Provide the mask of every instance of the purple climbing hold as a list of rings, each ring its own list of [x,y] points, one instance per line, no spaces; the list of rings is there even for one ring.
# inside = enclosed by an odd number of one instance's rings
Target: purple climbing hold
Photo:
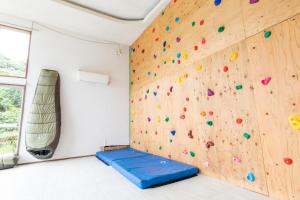
[[[180,37],[176,37],[176,41],[178,44],[181,40],[181,38]]]
[[[259,2],[259,0],[250,0],[249,2],[250,4],[254,4]]]
[[[166,47],[166,43],[168,42],[164,41],[163,43],[163,47]]]
[[[208,96],[214,96],[214,91],[212,91],[212,90],[208,88],[208,91],[207,92]]]
[[[157,94],[157,92],[153,92],[153,95],[156,96]]]

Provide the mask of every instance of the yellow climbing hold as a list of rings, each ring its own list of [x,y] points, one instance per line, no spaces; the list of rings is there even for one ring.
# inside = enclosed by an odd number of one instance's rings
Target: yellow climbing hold
[[[161,109],[161,105],[159,104],[157,104],[156,107],[156,109],[160,110]]]
[[[159,116],[157,119],[156,117],[156,122],[160,123],[161,120]]]
[[[182,57],[183,59],[187,59],[188,58],[188,54],[187,53],[183,53]]]
[[[300,115],[295,114],[291,115],[288,119],[288,120],[290,124],[293,129],[298,130],[300,131]]]
[[[233,61],[235,61],[238,57],[238,53],[236,52],[232,52],[230,56],[230,60]]]
[[[185,74],[184,75],[177,78],[177,82],[179,83],[183,83],[188,77],[188,74],[187,73]]]
[[[202,70],[202,66],[196,66],[195,69],[197,71],[201,71]]]

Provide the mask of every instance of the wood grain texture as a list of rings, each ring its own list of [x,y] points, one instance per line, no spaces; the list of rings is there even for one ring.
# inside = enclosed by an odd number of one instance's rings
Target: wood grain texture
[[[199,1],[194,0],[171,2],[165,10],[132,46],[131,61],[131,123],[131,147],[198,166],[203,174],[221,179],[242,187],[280,199],[300,199],[300,178],[295,171],[299,166],[299,134],[290,128],[287,119],[292,114],[300,114],[300,109],[297,103],[300,99],[299,92],[300,83],[298,77],[300,72],[299,43],[299,17],[285,20],[299,12],[298,1],[290,0],[276,3],[281,9],[273,7],[274,13],[265,13],[264,18],[258,17],[265,7],[269,11],[270,0],[262,0],[255,4],[251,4],[247,1],[232,0],[224,1],[217,8],[212,1],[205,0]],[[251,171],[255,177],[255,182],[248,181],[246,176]],[[283,159],[287,157],[293,159],[293,165],[284,164]],[[261,80],[271,76],[270,84],[262,85]],[[265,39],[263,30],[271,31],[271,36]],[[225,26],[224,32],[217,32],[220,26]],[[208,96],[208,88],[214,92],[214,96]],[[230,58],[236,52],[236,61]],[[290,5],[295,6],[290,11]],[[251,137],[246,139],[244,134]],[[279,23],[273,27],[269,26]]]

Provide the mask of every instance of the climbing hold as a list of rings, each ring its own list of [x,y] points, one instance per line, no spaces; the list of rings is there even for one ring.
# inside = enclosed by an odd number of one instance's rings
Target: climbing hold
[[[189,101],[189,97],[186,97],[186,101]]]
[[[204,38],[203,37],[201,42],[203,45],[206,44],[206,39]]]
[[[220,26],[218,29],[219,34],[220,33],[224,32],[225,28],[225,26]]]
[[[162,107],[161,106],[160,104],[157,104],[156,107],[158,110]]]
[[[176,23],[179,23],[180,22],[180,18],[178,17],[176,17],[175,20]]]
[[[182,55],[183,59],[187,59],[188,58],[188,54],[186,53],[185,53]]]
[[[248,140],[249,138],[250,140],[251,135],[249,133],[245,133],[244,132],[243,137]]]
[[[149,93],[149,89],[147,89],[146,91],[147,95]]]
[[[176,130],[171,130],[170,133],[174,136],[176,134]]]
[[[185,119],[185,115],[181,115],[180,117],[181,119]]]
[[[151,74],[151,72],[148,72],[147,75],[150,76]]]
[[[236,88],[236,90],[240,90],[244,87],[242,85],[238,85],[234,88]]]
[[[163,47],[166,47],[166,43],[168,42],[164,41],[163,43]]]
[[[195,52],[196,51],[198,50],[198,46],[196,44],[194,47]]]
[[[169,142],[172,143],[174,141],[171,139],[169,139]]]
[[[213,111],[209,111],[209,115],[212,116],[214,114]]]
[[[237,163],[241,163],[242,162],[240,157],[236,156],[235,155],[232,159],[233,162]]]
[[[162,150],[162,146],[159,146],[159,150]]]
[[[170,29],[169,25],[168,27],[167,25],[165,28],[166,31],[169,31]]]
[[[199,66],[199,65],[195,67],[196,72],[197,71],[201,71],[202,70],[202,66]]]
[[[192,130],[189,130],[188,135],[189,138],[193,139],[193,137]]]
[[[212,141],[208,141],[206,144],[206,148],[208,149],[213,146],[214,146],[214,143]]]
[[[186,155],[188,154],[188,150],[186,149],[184,149],[182,153]]]
[[[209,126],[213,126],[213,122],[211,121],[207,121],[207,125]]]
[[[200,26],[204,25],[204,21],[203,18],[200,22]]]
[[[249,182],[254,182],[255,181],[255,177],[253,173],[254,172],[250,172],[246,175],[248,176],[246,177]]]
[[[250,0],[249,2],[250,4],[254,4],[259,2],[259,0]]]
[[[176,41],[178,44],[181,40],[181,38],[180,37],[176,37]]]
[[[294,115],[291,115],[288,119],[289,122],[291,127],[295,130],[296,130],[300,131],[300,115],[296,114],[292,114]]]
[[[284,160],[285,164],[290,165],[294,164],[293,163],[293,160],[290,158],[286,158],[288,157],[284,158]]]
[[[190,24],[194,27],[196,23],[194,22],[196,21],[194,21]]]
[[[221,0],[214,0],[214,2],[215,6],[219,6],[221,4]]]
[[[161,120],[160,121],[160,117],[157,117],[156,120],[159,124]]]
[[[200,114],[201,116],[205,117],[206,116],[206,112],[202,111]]]
[[[173,87],[172,85],[169,89],[170,92],[173,92]]]
[[[230,56],[230,60],[233,61],[235,61],[238,57],[238,53],[236,52],[232,52]]]
[[[186,106],[185,108],[184,106],[183,111],[186,112],[187,110]]]
[[[214,91],[208,88],[207,94],[209,95],[207,96],[214,96]]]
[[[243,121],[243,119],[239,118],[237,118],[236,121],[237,124],[241,124]]]
[[[181,53],[177,53],[176,57],[179,59],[180,59],[181,55]]]
[[[207,168],[210,166],[209,161],[206,161],[202,164]]]
[[[149,117],[147,117],[147,121],[150,122],[151,120],[151,118]]]
[[[166,117],[165,120],[165,122],[169,122],[170,118],[169,120],[169,117]]]
[[[265,31],[264,33],[264,37],[267,38],[269,38],[271,35],[272,34],[271,31]]]
[[[157,92],[153,92],[153,95],[156,96],[157,94]]]
[[[191,157],[195,157],[195,153],[192,151],[190,151],[190,155]]]
[[[229,69],[228,66],[224,66],[223,69],[224,72],[228,72]]]
[[[170,160],[172,156],[169,154],[168,157]]]
[[[271,77],[267,77],[262,80],[261,81],[262,84],[264,85],[268,85],[272,78]]]

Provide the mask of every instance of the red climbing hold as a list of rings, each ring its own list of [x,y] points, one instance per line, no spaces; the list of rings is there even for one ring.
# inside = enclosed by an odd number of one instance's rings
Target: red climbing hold
[[[185,108],[184,106],[183,111],[186,112],[187,110],[186,106]]]
[[[294,162],[293,161],[291,158],[284,158],[284,160],[285,164],[290,165]]]
[[[201,42],[203,45],[206,44],[206,39],[204,38],[203,37]]]
[[[229,69],[228,66],[224,66],[223,70],[224,72],[228,72]]]
[[[154,33],[156,29],[154,27],[152,30],[152,33]]]
[[[168,158],[171,159],[171,155],[168,155]]]
[[[177,63],[180,64],[182,62],[179,60],[177,60]]]
[[[271,77],[267,77],[262,80],[261,81],[262,84],[264,85],[268,85],[272,78]]]
[[[189,101],[189,97],[186,97],[186,101]]]
[[[243,121],[243,119],[239,118],[237,118],[236,121],[237,124],[241,124]]]
[[[196,44],[194,47],[195,52],[196,51],[198,50],[198,46]]]
[[[209,111],[209,115],[213,116],[212,115],[214,114],[213,111]]]
[[[200,26],[204,25],[204,20],[201,20],[200,22]]]

